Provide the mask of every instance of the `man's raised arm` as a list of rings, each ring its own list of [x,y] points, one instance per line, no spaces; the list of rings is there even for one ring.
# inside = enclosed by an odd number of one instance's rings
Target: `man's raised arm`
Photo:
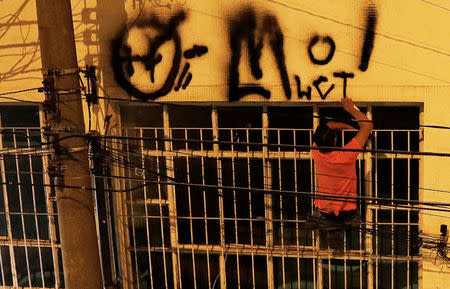
[[[355,127],[354,127],[349,124],[341,122],[335,121],[329,121],[326,123],[329,128],[335,130],[353,129],[355,129]]]
[[[367,141],[373,128],[373,126],[372,122],[368,119],[366,115],[359,110],[354,104],[351,98],[342,98],[341,102],[345,110],[349,113],[358,121],[358,126],[359,124],[360,128],[355,138],[356,138],[360,145],[363,147]]]

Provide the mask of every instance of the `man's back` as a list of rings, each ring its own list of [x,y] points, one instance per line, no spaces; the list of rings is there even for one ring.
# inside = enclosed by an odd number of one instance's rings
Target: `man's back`
[[[347,211],[356,210],[356,199],[346,199],[336,200],[339,196],[356,197],[357,193],[356,189],[357,183],[355,164],[359,151],[343,151],[333,150],[337,142],[336,130],[353,128],[352,126],[340,122],[331,121],[319,124],[314,134],[314,144],[316,147],[312,152],[315,162],[316,170],[318,181],[318,187],[316,191],[316,200],[314,204],[321,212],[333,214],[338,216],[340,212]],[[359,129],[356,135],[344,148],[360,150],[366,142],[373,128],[371,121],[356,107],[351,98],[343,98],[341,102],[345,111],[349,113],[358,121]]]
[[[359,152],[347,151],[338,151],[322,152],[316,149],[312,151],[315,163],[318,182],[318,186],[316,192],[316,199],[314,205],[324,212],[333,213],[337,216],[342,211],[356,210],[356,200],[344,199],[341,201],[336,201],[335,197],[339,196],[352,197],[357,196],[357,182],[355,164]],[[361,145],[354,137],[343,149],[361,149]],[[333,198],[326,197],[328,195],[332,196]]]

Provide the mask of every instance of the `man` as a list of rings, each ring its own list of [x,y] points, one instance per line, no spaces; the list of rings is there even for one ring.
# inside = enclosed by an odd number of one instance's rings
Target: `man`
[[[351,197],[357,197],[357,179],[355,166],[359,151],[345,151],[345,149],[354,149],[359,150],[363,148],[370,135],[374,125],[368,119],[354,104],[351,98],[343,98],[341,101],[343,108],[357,120],[360,127],[356,135],[349,143],[344,146],[344,151],[332,150],[336,145],[336,130],[349,129],[354,129],[349,125],[341,122],[329,121],[325,124],[323,123],[319,125],[314,134],[314,145],[319,149],[313,149],[312,152],[315,164],[318,183],[317,190],[317,196],[314,203],[317,209],[314,215],[314,219],[313,223],[317,222],[320,228],[323,224],[328,222],[328,226],[335,224],[350,226],[359,215],[357,210],[356,199],[351,199]],[[340,195],[348,198],[338,199]]]

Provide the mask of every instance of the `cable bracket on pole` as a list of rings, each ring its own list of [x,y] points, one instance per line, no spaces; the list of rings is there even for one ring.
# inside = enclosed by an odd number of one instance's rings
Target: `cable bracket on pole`
[[[51,70],[45,71],[47,70],[42,70],[42,73],[45,77],[45,75],[62,76],[66,75],[77,74],[80,72],[80,68],[76,67],[77,68],[61,69],[57,69]]]

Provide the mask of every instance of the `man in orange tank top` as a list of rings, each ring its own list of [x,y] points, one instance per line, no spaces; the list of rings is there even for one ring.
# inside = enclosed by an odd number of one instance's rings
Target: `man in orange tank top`
[[[345,123],[333,121],[329,121],[319,125],[314,134],[314,146],[318,148],[313,149],[312,152],[315,164],[318,183],[315,202],[316,210],[314,217],[331,224],[336,223],[351,225],[353,217],[358,216],[356,203],[357,191],[357,179],[355,166],[359,152],[364,146],[370,135],[374,125],[368,120],[367,116],[358,109],[354,104],[351,98],[343,98],[341,101],[344,109],[349,113],[358,121],[359,129],[355,137],[348,143],[344,146],[344,150],[333,150],[336,145],[336,130],[349,129],[353,129],[353,127]],[[339,196],[345,197],[339,200]]]

